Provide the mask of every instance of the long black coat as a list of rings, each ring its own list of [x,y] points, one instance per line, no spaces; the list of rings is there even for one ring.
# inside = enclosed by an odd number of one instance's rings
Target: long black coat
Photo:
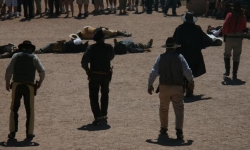
[[[197,77],[202,75],[206,73],[206,70],[204,61],[203,56],[201,52],[201,50],[211,45],[213,40],[209,38],[202,30],[200,26],[193,24],[184,22],[184,23],[180,25],[175,29],[174,36],[176,44],[180,44],[182,46],[181,47],[176,49],[177,52],[183,55],[192,71],[194,77]]]

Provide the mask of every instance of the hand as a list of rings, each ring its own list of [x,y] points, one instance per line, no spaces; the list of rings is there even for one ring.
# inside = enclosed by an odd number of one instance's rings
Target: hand
[[[151,96],[154,91],[154,89],[153,85],[149,85],[148,88],[148,92]]]
[[[10,84],[8,83],[6,83],[6,90],[9,91],[10,91]]]
[[[194,82],[190,82],[189,81],[188,86],[190,90],[194,90],[194,85],[195,87]]]

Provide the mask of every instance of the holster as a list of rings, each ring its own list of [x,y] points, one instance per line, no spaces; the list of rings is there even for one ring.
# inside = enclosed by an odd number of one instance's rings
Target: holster
[[[36,81],[34,85],[34,96],[36,96],[37,92],[38,85],[38,81]]]
[[[109,77],[110,83],[112,79],[113,69],[113,65],[110,69]]]
[[[224,42],[226,42],[226,37],[228,36],[224,35],[223,43]]]

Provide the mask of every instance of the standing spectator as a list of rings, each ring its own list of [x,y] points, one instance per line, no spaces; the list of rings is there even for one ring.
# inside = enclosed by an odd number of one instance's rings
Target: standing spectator
[[[177,0],[165,0],[165,3],[163,13],[164,17],[166,17],[167,16],[169,7],[172,5],[172,15],[175,16],[177,15],[176,10],[176,4]]]
[[[41,0],[35,0],[36,8],[36,14],[34,15],[40,15],[40,17],[42,17],[41,4]]]
[[[68,6],[70,5],[72,17],[74,16],[74,9],[73,4],[73,0],[64,0],[65,7],[67,15],[66,14],[66,18],[69,17],[69,7]]]
[[[79,18],[81,18],[82,14],[81,12],[82,10],[82,6],[84,3],[84,14],[83,14],[85,18],[88,17],[89,11],[88,13],[89,0],[77,0],[78,7],[79,11],[79,14],[76,16]]]
[[[180,18],[185,22],[176,28],[173,36],[175,39],[177,44],[181,45],[181,47],[177,48],[176,51],[181,54],[183,55],[192,71],[194,77],[198,77],[206,73],[206,70],[204,61],[203,56],[201,50],[207,47],[212,45],[212,39],[205,34],[202,30],[200,26],[196,25],[195,24],[195,23],[198,19],[195,17],[193,12],[189,11]],[[186,79],[185,82],[186,92],[186,96],[189,97],[193,96],[193,90],[188,89],[189,80]]]
[[[136,8],[135,13],[138,13],[138,10],[139,0],[136,0],[135,2],[135,6]],[[142,10],[144,13],[145,9],[145,0],[141,0]]]
[[[202,14],[204,15],[202,16],[207,18],[209,16],[209,12],[210,10],[214,10],[215,8],[215,0],[207,0],[206,3],[206,5],[205,14]]]
[[[55,4],[56,14],[58,17],[60,15],[59,10],[59,0],[49,0],[50,16],[52,17],[54,12],[54,6]]]
[[[95,14],[95,15],[104,14],[105,13],[104,9],[103,0],[94,0]]]
[[[115,0],[111,0],[109,1],[110,7],[110,8],[109,12],[113,12],[116,13],[116,7],[117,1]]]
[[[160,81],[159,90],[160,106],[159,110],[161,126],[160,133],[163,134],[167,134],[168,126],[168,118],[169,106],[171,100],[172,102],[175,114],[175,127],[176,131],[177,139],[183,139],[183,122],[184,118],[183,87],[183,78],[186,77],[189,82],[189,88],[193,90],[194,84],[193,79],[192,72],[183,56],[175,51],[175,48],[180,47],[180,45],[175,44],[174,37],[167,38],[166,44],[162,47],[166,47],[166,52],[158,56],[156,61],[150,74],[148,81],[148,92],[151,96],[154,90],[153,83],[158,75],[159,77],[159,83]]]
[[[24,103],[26,111],[26,138],[31,138],[35,137],[34,132],[34,116],[35,118],[34,109],[34,97],[36,94],[36,90],[41,86],[43,81],[45,77],[45,71],[38,57],[32,53],[35,51],[35,46],[29,41],[23,41],[23,43],[18,46],[23,52],[21,52],[14,54],[6,70],[5,78],[6,82],[6,90],[9,91],[12,87],[12,97],[10,118],[9,125],[10,134],[7,137],[11,139],[15,138],[16,133],[18,130],[18,112],[20,105],[20,101],[23,96],[24,99]],[[37,84],[34,84],[36,69],[39,73],[40,79]],[[12,84],[9,83],[13,74],[13,80]]]
[[[164,10],[165,0],[161,0],[155,0],[154,7],[155,9],[153,10],[158,11],[159,3],[159,1],[160,1],[160,4],[162,8],[162,12]]]
[[[100,28],[95,31],[93,38],[93,40],[97,42],[96,43],[89,46],[86,51],[83,55],[81,63],[83,68],[88,76],[89,82],[89,95],[91,108],[95,119],[92,124],[99,124],[100,120],[103,119],[107,119],[109,96],[109,84],[111,80],[112,72],[112,70],[110,64],[111,61],[114,57],[114,51],[112,45],[104,43],[104,34],[101,28]],[[99,89],[101,93],[101,106],[99,106],[99,98],[98,100]],[[90,63],[90,67],[89,69],[89,65]]]
[[[45,8],[45,14],[48,14],[49,12],[48,4],[48,0],[44,0]]]
[[[24,16],[26,19],[30,18],[30,19],[34,18],[33,9],[34,9],[33,4],[33,0],[24,0],[23,3],[24,12]]]
[[[7,8],[8,6],[8,10],[9,14],[7,18],[11,18],[13,14],[12,13],[12,7],[14,7],[14,13],[15,17],[19,17],[19,15],[17,11],[17,4],[18,6],[17,0],[7,0],[5,1]]]
[[[128,13],[126,11],[127,0],[119,0],[119,6],[120,12],[119,13],[120,15]]]
[[[145,5],[147,9],[147,13],[150,14],[152,13],[152,10],[153,0],[145,0]]]
[[[224,22],[222,32],[224,36],[225,45],[224,58],[225,67],[226,71],[224,74],[225,76],[229,76],[230,72],[230,62],[231,52],[233,49],[233,77],[232,75],[233,80],[236,80],[237,78],[237,73],[239,65],[241,53],[242,51],[242,39],[243,41],[242,35],[243,31],[247,29],[246,26],[246,18],[241,7],[241,3],[242,2],[238,1],[234,3],[234,7],[233,12],[230,12],[228,13]]]
[[[22,8],[21,10],[22,4],[22,0],[17,0],[17,11],[19,15],[20,16],[21,16]]]

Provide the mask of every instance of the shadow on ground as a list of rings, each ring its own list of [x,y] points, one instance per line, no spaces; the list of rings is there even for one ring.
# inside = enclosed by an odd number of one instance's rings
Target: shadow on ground
[[[39,146],[39,144],[35,142],[32,142],[33,139],[25,139],[22,141],[17,141],[17,139],[8,139],[7,142],[0,142],[0,146],[7,147],[24,147],[35,146]]]
[[[209,97],[205,97],[204,94],[199,94],[201,95],[195,95],[191,97],[184,97],[184,103],[189,103],[198,101],[203,100],[208,100],[213,98]]]
[[[228,77],[224,77],[224,81],[222,81],[222,85],[242,85],[246,83],[246,81],[243,81],[239,79],[233,80],[232,79]]]
[[[95,131],[106,130],[111,128],[111,126],[107,124],[107,121],[103,122],[105,121],[101,122],[100,124],[96,125],[90,124],[84,125],[81,127],[76,129],[80,130]]]
[[[183,140],[179,140],[171,138],[169,138],[167,134],[163,135],[165,134],[160,134],[158,137],[158,139],[148,139],[145,141],[152,144],[156,144],[164,146],[188,146],[192,145],[193,141],[194,140],[186,140],[188,141]]]

